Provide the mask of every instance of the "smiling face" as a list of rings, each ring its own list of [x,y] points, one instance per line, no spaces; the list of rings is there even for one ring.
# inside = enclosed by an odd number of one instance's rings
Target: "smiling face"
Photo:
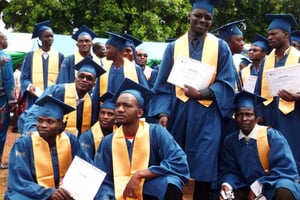
[[[99,114],[99,122],[102,128],[108,129],[113,127],[113,126],[115,122],[115,115],[114,110],[106,108],[101,108]]]
[[[235,113],[235,119],[238,125],[241,130],[245,135],[249,135],[253,128],[255,127],[256,123],[256,119],[255,112],[254,108],[238,107]]]
[[[76,44],[80,53],[85,54],[89,54],[92,46],[92,38],[88,35],[80,35],[77,40],[77,44]]]
[[[193,36],[201,36],[205,34],[209,30],[212,25],[213,16],[207,11],[203,9],[195,9],[193,10],[192,10],[188,17],[190,24],[190,31]]]
[[[75,85],[78,95],[84,95],[94,87],[96,78],[95,77],[92,73],[86,72],[80,72],[77,75],[76,79],[75,77]],[[81,96],[80,98],[82,98]]]

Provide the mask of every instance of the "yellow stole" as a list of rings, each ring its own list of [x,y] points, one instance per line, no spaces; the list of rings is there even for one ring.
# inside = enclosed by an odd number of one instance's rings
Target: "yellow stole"
[[[31,136],[32,140],[33,152],[34,160],[34,164],[36,175],[37,183],[47,188],[54,188],[55,186],[53,167],[52,160],[51,151],[47,142],[40,136],[38,132],[34,132]],[[64,132],[56,136],[56,149],[58,157],[59,165],[59,174],[62,178],[65,174],[72,161],[71,143],[68,136]]]
[[[32,84],[36,87],[40,88],[43,92],[44,91],[44,87],[43,72],[43,62],[42,53],[43,53],[42,49],[38,49],[33,53],[32,68]],[[47,87],[56,83],[57,78],[59,70],[59,56],[58,52],[53,49],[51,49],[48,53],[48,76]]]
[[[105,73],[100,76],[100,83],[99,92],[100,96],[101,96],[107,92],[108,88],[109,80],[109,72],[113,61],[105,59],[102,60],[103,64],[103,67],[108,73]],[[137,74],[136,67],[134,63],[125,58],[124,59],[124,67],[123,65],[124,73],[124,77],[127,78],[128,78],[137,83],[139,83],[138,75]]]
[[[88,93],[84,96],[84,98],[82,124],[81,130],[77,130],[83,132],[84,132],[89,128],[90,128],[91,121],[92,105],[91,99]],[[69,105],[75,108],[76,108],[76,94],[75,83],[68,83],[70,84],[65,84],[65,91],[64,102]],[[77,120],[77,110],[74,110],[74,111],[64,116],[65,119],[68,118],[67,122],[67,126],[65,129],[66,132],[69,132],[77,136],[76,122]]]
[[[205,37],[203,49],[201,62],[208,64],[212,66],[217,66],[218,60],[218,40],[220,40],[208,32],[206,37]],[[174,50],[174,62],[176,61],[177,57],[181,55],[185,57],[189,57],[189,46],[188,33],[185,34],[178,39],[176,40]],[[179,87],[176,87],[176,97],[182,101],[185,102],[189,99],[184,93],[183,89]],[[212,101],[210,100],[199,100],[198,102],[203,105],[207,107],[211,105]],[[216,75],[216,69],[215,71],[210,84],[214,83]]]
[[[130,161],[125,137],[122,128],[122,126],[117,129],[113,136],[112,143],[112,151],[114,183],[115,196],[117,200],[123,200],[123,192],[128,182],[133,174],[137,171],[143,169],[147,169],[149,164],[150,152],[150,132],[149,134],[150,127],[148,123],[140,121],[139,127],[136,136],[135,136],[131,163]],[[138,188],[135,192],[137,195],[138,199],[143,199],[142,194],[144,179]]]
[[[264,103],[266,105],[270,104],[273,100],[273,98],[274,97],[270,96],[266,75],[267,74],[263,73],[261,89],[261,96],[267,99]],[[291,47],[291,49],[287,58],[284,66],[288,66],[291,65],[296,64],[299,62],[300,54],[294,47]],[[279,108],[282,112],[283,114],[287,114],[294,110],[295,102],[289,102],[282,100],[284,99],[279,98]],[[266,58],[264,65],[264,71],[270,69],[274,68],[275,64],[275,49],[273,49],[273,50]]]
[[[91,131],[93,136],[95,151],[97,151],[98,147],[104,136],[104,135],[101,128],[99,121],[98,121],[91,127]],[[114,125],[113,130],[113,131],[117,129],[118,127]]]
[[[241,70],[241,73],[242,83],[243,85],[245,81],[245,77],[252,75],[251,74],[250,68],[252,67],[248,66],[244,68]]]
[[[257,143],[257,147],[259,158],[260,161],[262,166],[267,174],[269,173],[268,158],[270,149],[268,141],[267,132],[267,126],[259,126],[258,133],[256,141]]]

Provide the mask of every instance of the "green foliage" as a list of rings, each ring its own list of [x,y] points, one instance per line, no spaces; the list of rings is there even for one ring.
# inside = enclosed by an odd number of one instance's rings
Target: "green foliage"
[[[187,16],[191,6],[187,0],[100,0],[46,0],[18,0],[0,1],[0,9],[6,8],[3,11],[3,19],[7,28],[12,28],[17,32],[31,32],[35,23],[49,19],[51,20],[51,26],[57,34],[72,34],[73,29],[83,24],[85,24],[93,29],[99,37],[107,37],[106,31],[113,31],[119,33],[127,32],[145,41],[163,41],[168,38],[177,38],[188,30],[189,26]],[[298,20],[300,19],[300,1],[290,0],[223,0],[220,6],[215,12],[214,21],[212,30],[226,23],[240,19],[245,19],[247,28],[244,32],[246,41],[251,42],[257,32],[266,35],[266,30],[268,23],[265,17],[265,13],[293,13]]]

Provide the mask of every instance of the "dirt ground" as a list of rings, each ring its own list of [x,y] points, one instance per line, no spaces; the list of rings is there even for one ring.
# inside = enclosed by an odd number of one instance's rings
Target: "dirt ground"
[[[2,159],[4,163],[7,163],[10,150],[12,146],[15,141],[20,135],[20,134],[11,132],[11,127],[9,127],[9,129],[5,145],[4,150],[3,157]],[[8,170],[6,169],[4,170],[0,170],[0,200],[4,199],[4,194],[6,190],[7,186],[7,176]],[[184,195],[183,200],[190,200],[192,199],[193,181],[192,181],[184,187]]]

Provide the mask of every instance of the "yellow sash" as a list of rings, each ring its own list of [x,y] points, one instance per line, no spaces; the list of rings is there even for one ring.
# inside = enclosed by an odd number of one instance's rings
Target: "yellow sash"
[[[122,126],[118,128],[114,134],[112,141],[113,163],[114,184],[115,194],[116,199],[119,200],[123,199],[122,195],[125,188],[132,175],[137,171],[143,169],[147,169],[149,164],[150,152],[150,136],[149,129],[150,127],[148,123],[140,121],[139,127],[136,136],[135,135],[131,164],[130,161],[126,141],[122,128]],[[142,192],[144,179],[136,192],[138,199],[142,200]]]
[[[261,89],[261,96],[267,99],[267,101],[262,102],[266,105],[268,105],[273,101],[273,97],[271,96],[270,96],[266,75],[267,74],[263,73]],[[300,53],[293,47],[292,46],[289,54],[286,60],[285,65],[286,66],[297,64],[299,61]],[[279,108],[282,112],[283,114],[287,114],[292,111],[294,110],[294,108],[295,102],[287,102],[280,98],[279,101]],[[275,49],[273,49],[273,50],[266,58],[264,66],[264,71],[269,69],[273,69],[275,65]]]
[[[55,187],[53,167],[51,151],[47,142],[41,137],[40,137],[38,132],[34,132],[31,137],[32,141],[34,161],[34,165],[36,174],[37,183],[47,188],[53,188]],[[56,136],[56,149],[58,157],[59,165],[59,177],[63,177],[72,161],[72,157],[71,146],[70,141],[68,136],[64,132]]]
[[[201,62],[208,64],[212,66],[217,66],[218,60],[218,38],[209,33],[208,32],[206,37],[205,37],[203,49]],[[181,55],[185,57],[189,57],[189,48],[188,33],[185,34],[178,39],[176,40],[174,50],[174,62],[175,62],[178,56]],[[188,98],[184,93],[183,89],[179,87],[176,87],[176,97],[182,101],[185,102],[189,99]],[[212,101],[210,100],[199,100],[198,102],[203,105],[207,107],[211,105]],[[215,71],[210,84],[214,83],[216,75],[216,69]]]
[[[242,69],[241,72],[242,84],[246,83],[245,82],[245,78],[251,75],[251,70],[250,72],[251,67],[249,64],[248,66]]]
[[[84,98],[82,124],[81,130],[77,130],[79,131],[84,132],[91,126],[91,122],[92,104],[91,99],[88,93],[84,96]],[[64,102],[69,105],[75,108],[76,108],[77,104],[76,103],[76,93],[75,84],[73,83],[68,83],[70,84],[65,84],[65,91]],[[69,132],[77,136],[76,122],[77,120],[77,110],[74,110],[74,111],[64,116],[65,119],[68,118],[67,123],[67,125],[65,129],[66,132]]]
[[[36,87],[40,88],[43,92],[44,91],[44,87],[43,72],[43,61],[42,54],[43,52],[40,48],[33,53],[32,70],[32,84]],[[51,49],[48,53],[48,74],[47,87],[56,83],[57,78],[59,70],[59,56],[58,52],[53,49]]]
[[[267,126],[259,126],[257,138],[256,143],[257,141],[257,148],[259,157],[261,164],[262,165],[264,169],[267,174],[269,173],[268,158],[270,149],[268,141],[267,132]]]
[[[75,65],[80,62],[80,61],[84,59],[84,57],[78,52],[80,51],[78,51],[74,53],[74,65]],[[100,63],[100,59],[96,56],[92,54],[93,61],[97,63],[98,64]],[[77,72],[79,71],[75,70],[75,77],[77,76]]]
[[[101,128],[99,121],[98,121],[91,127],[91,131],[93,136],[95,151],[97,151],[98,147],[104,136],[104,135]],[[116,127],[114,124],[113,131],[117,129],[117,125]]]
[[[109,72],[113,61],[105,59],[102,60],[103,64],[103,67],[108,73],[105,73],[100,76],[100,83],[99,92],[100,96],[101,96],[107,92],[108,88],[109,80]],[[127,59],[123,59],[124,61],[124,77],[127,78],[128,78],[137,83],[139,83],[139,81],[136,69],[135,64]]]

